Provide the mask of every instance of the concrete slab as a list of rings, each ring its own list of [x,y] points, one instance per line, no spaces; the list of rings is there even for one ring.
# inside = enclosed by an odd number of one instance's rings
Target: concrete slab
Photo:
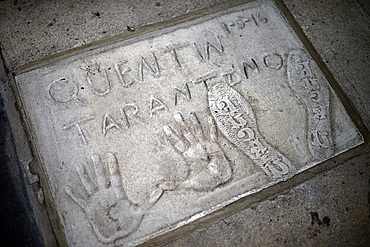
[[[285,180],[362,143],[363,139],[317,65],[272,1],[257,1],[181,24],[103,47],[21,73],[15,78],[34,144],[39,156],[68,244],[73,246],[98,245],[104,243],[129,246],[141,243],[202,218],[234,202]]]

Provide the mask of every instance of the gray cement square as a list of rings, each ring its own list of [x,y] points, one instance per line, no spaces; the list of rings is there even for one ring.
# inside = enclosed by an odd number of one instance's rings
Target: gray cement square
[[[323,74],[302,43],[272,1],[257,1],[194,20],[106,46],[18,74],[15,79],[32,137],[50,188],[53,201],[64,228],[67,241],[72,246],[97,245],[105,243],[130,246],[141,243],[202,218],[234,202],[286,180],[337,155],[363,143],[363,139]]]

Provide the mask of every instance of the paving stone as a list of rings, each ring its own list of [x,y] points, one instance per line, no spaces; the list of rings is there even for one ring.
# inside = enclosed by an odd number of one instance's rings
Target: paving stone
[[[341,102],[316,63],[272,1],[257,1],[119,42],[31,69],[25,68],[14,77],[33,142],[52,195],[52,202],[60,219],[68,244],[72,246],[97,246],[102,244],[129,246],[141,243],[189,224],[223,208],[229,204],[290,179],[308,169],[363,143],[363,138],[351,120]]]

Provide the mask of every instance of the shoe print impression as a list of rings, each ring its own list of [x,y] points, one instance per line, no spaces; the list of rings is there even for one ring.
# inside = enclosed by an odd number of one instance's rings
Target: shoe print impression
[[[218,127],[225,137],[256,163],[265,173],[269,177],[274,180],[285,180],[296,174],[296,167],[282,154],[265,141],[265,140],[259,132],[254,114],[251,106],[238,92],[225,83],[221,83],[214,86],[209,90],[208,97],[210,110],[216,122]]]
[[[318,77],[315,73],[317,65],[315,63],[307,54],[299,50],[290,52],[287,65],[288,79],[292,88],[303,101],[307,108],[308,122],[307,135],[308,147],[313,157],[318,160],[323,160],[328,159],[334,155],[334,149],[330,117],[330,93],[329,86],[319,81]]]

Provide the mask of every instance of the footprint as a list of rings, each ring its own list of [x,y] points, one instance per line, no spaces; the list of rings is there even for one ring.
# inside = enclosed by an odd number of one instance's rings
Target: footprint
[[[325,160],[333,156],[334,150],[333,140],[330,119],[330,92],[329,87],[326,83],[319,81],[318,77],[316,73],[319,69],[313,60],[305,52],[298,50],[291,52],[288,57],[287,70],[289,83],[298,96],[302,99],[307,107],[308,121],[308,143],[309,149],[313,157],[318,160]]]
[[[265,140],[259,132],[254,114],[251,106],[240,94],[228,85],[224,83],[221,83],[214,86],[209,90],[208,97],[210,110],[219,128],[223,135],[249,157],[272,179],[281,179],[285,180],[296,174],[296,169],[287,158],[275,149],[269,144]]]

